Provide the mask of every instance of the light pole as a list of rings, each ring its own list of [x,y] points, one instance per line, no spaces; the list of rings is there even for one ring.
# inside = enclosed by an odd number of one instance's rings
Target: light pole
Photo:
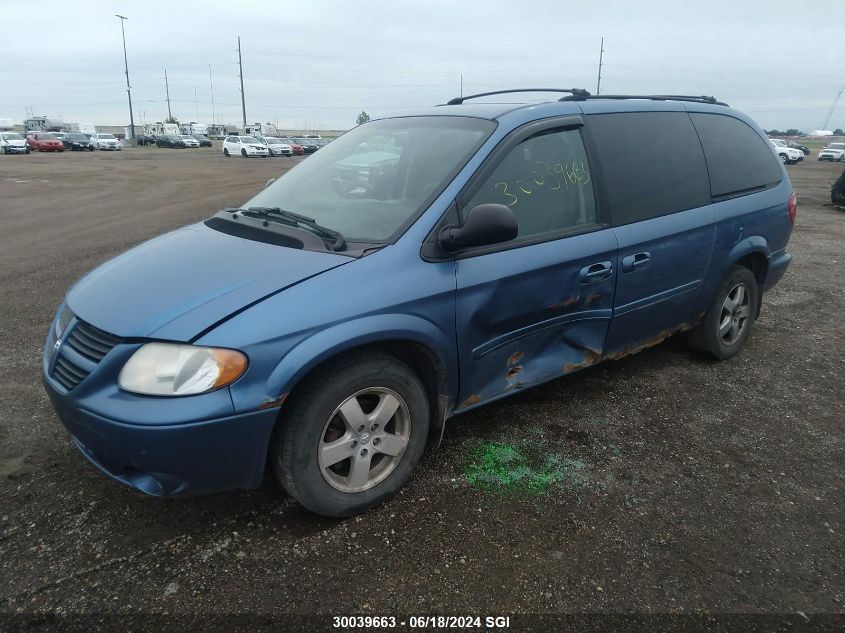
[[[132,107],[130,82],[129,81],[128,64],[125,40],[124,21],[128,19],[124,16],[117,14],[114,15],[121,20],[121,27],[123,43],[127,91],[130,116],[130,133],[131,139],[135,139],[134,117]]]

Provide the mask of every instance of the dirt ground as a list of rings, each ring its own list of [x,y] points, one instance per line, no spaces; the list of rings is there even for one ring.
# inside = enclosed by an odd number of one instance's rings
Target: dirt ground
[[[120,153],[43,154],[0,158],[0,501],[0,612],[11,613],[319,613],[324,614],[507,613],[845,613],[845,523],[843,353],[845,211],[829,207],[829,186],[843,167],[810,159],[788,169],[799,197],[798,218],[790,246],[795,260],[781,284],[765,296],[762,315],[741,355],[721,364],[694,356],[679,338],[621,361],[609,362],[454,419],[446,428],[442,449],[428,456],[408,487],[397,498],[363,516],[343,521],[314,517],[285,496],[270,479],[261,490],[170,501],[146,497],[105,478],[76,453],[49,405],[40,380],[40,357],[46,329],[68,286],[86,271],[136,243],[247,200],[267,180],[301,159],[224,159],[218,150],[128,149]],[[530,490],[507,490],[470,476],[485,453],[511,446],[531,462],[553,454],[577,466],[577,476],[556,478]]]

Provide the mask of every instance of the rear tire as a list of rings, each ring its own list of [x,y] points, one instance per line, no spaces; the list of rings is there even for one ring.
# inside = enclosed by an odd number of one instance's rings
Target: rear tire
[[[749,337],[757,312],[759,291],[754,274],[747,268],[738,265],[733,267],[720,285],[702,321],[689,335],[689,342],[691,346],[720,360],[725,360],[737,354]]]
[[[428,398],[420,379],[409,367],[394,357],[378,352],[359,352],[339,359],[307,378],[284,406],[278,429],[272,440],[270,457],[277,479],[287,492],[309,510],[326,516],[343,517],[363,512],[395,495],[409,480],[422,455],[428,435],[429,421]]]

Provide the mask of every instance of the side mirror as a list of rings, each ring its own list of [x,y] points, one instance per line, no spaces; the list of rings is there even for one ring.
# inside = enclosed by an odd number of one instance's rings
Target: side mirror
[[[438,240],[442,248],[451,251],[459,250],[463,248],[489,245],[501,243],[514,239],[518,233],[518,222],[511,209],[505,205],[493,203],[476,205],[468,212],[463,226],[446,226],[441,231]]]
[[[276,180],[275,178],[271,178],[267,180],[265,184],[265,189],[267,188],[275,182]]]

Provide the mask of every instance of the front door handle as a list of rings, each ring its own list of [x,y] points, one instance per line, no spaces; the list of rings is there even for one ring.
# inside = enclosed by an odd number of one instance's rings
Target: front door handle
[[[630,255],[623,258],[622,263],[623,272],[626,273],[632,272],[646,268],[650,265],[650,253],[646,252],[641,252],[633,255]]]
[[[595,283],[611,277],[613,270],[611,261],[604,261],[587,266],[581,269],[580,274],[580,281],[584,284]]]

